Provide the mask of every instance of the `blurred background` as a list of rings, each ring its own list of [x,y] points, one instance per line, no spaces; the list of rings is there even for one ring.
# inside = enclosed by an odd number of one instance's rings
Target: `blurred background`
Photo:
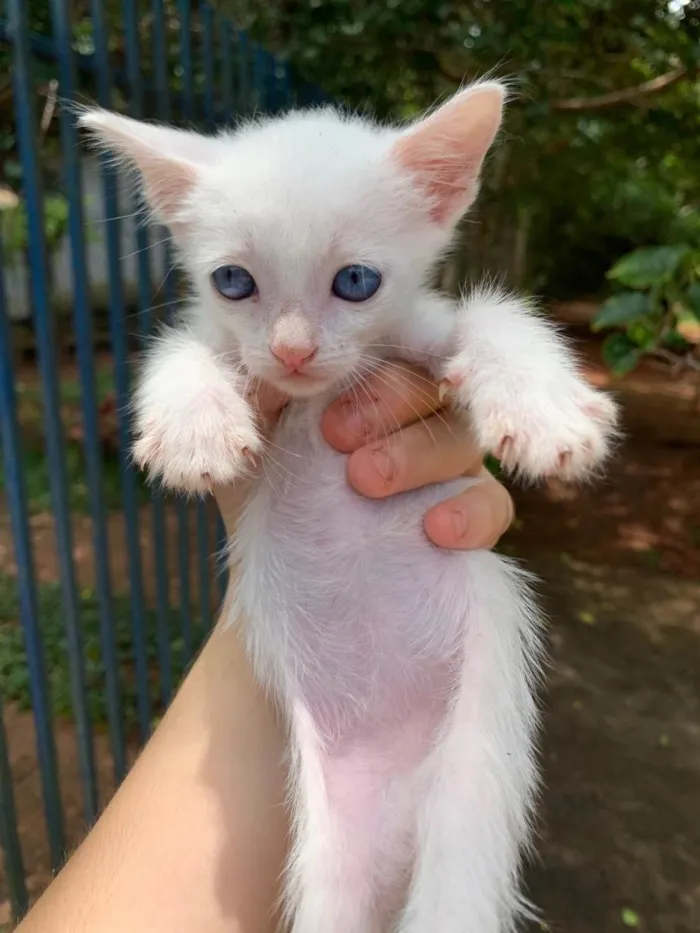
[[[453,292],[486,271],[536,295],[574,341],[589,379],[616,392],[624,408],[625,441],[605,477],[586,488],[515,489],[518,519],[501,546],[541,575],[552,649],[543,745],[545,780],[538,860],[527,873],[531,897],[544,908],[542,928],[573,933],[611,933],[631,928],[662,933],[689,933],[700,928],[700,6],[681,0],[383,0],[290,0],[195,2],[188,0],[2,0],[0,10],[0,687],[3,727],[0,731],[0,930],[27,907],[112,793],[159,717],[215,615],[222,584],[215,556],[222,534],[212,505],[181,502],[147,489],[128,463],[130,364],[156,322],[174,314],[184,295],[164,232],[143,230],[138,208],[106,164],[83,148],[63,100],[96,101],[132,114],[211,129],[257,112],[330,102],[384,118],[411,119],[473,78],[490,74],[510,79],[513,97],[499,145],[488,162],[481,196],[440,279]]]

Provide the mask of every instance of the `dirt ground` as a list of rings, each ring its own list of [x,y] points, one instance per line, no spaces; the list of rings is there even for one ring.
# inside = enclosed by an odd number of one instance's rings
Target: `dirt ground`
[[[552,663],[544,706],[542,817],[537,861],[526,874],[531,897],[543,910],[543,922],[555,933],[613,933],[635,927],[649,933],[695,933],[700,927],[700,413],[691,388],[649,368],[620,385],[627,436],[604,481],[578,491],[553,485],[543,490],[515,490],[518,520],[502,546],[522,559],[542,578],[541,590],[549,617]],[[6,715],[25,859],[32,893],[40,891],[49,877],[31,716],[8,710]],[[71,843],[83,833],[73,731],[67,724],[57,724],[57,739]],[[89,526],[78,523],[76,546],[81,582],[90,578]],[[50,531],[43,529],[38,564],[43,580],[56,574]],[[107,741],[98,735],[97,746],[104,800],[113,789]],[[607,382],[594,346],[584,348],[592,381]],[[8,534],[0,527],[0,566],[9,566]],[[0,901],[7,895],[0,877]],[[124,557],[116,556],[115,574]]]

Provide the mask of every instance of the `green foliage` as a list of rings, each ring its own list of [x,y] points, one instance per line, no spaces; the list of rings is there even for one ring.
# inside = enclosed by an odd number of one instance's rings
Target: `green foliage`
[[[635,929],[640,926],[640,919],[638,914],[630,908],[626,907],[621,910],[621,918],[624,926]]]
[[[44,449],[30,448],[24,450],[23,463],[23,474],[29,511],[31,515],[45,514],[52,509],[50,482],[50,465]],[[67,441],[65,448],[65,464],[67,479],[69,508],[73,514],[87,514],[91,510],[87,483],[84,453],[82,445],[74,441]],[[109,511],[119,511],[123,506],[122,486],[120,467],[115,455],[104,457],[102,475],[102,496],[105,508]],[[147,500],[147,486],[140,479],[139,492],[142,502]],[[0,496],[4,491],[4,471],[0,464]]]
[[[695,134],[700,88],[694,78],[700,57],[700,17],[695,3],[683,7],[660,0],[475,0],[469,4],[421,0],[322,0],[308,2],[219,0],[218,7],[228,10],[261,41],[280,50],[303,76],[352,108],[410,118],[453,91],[465,80],[491,73],[514,77],[514,96],[499,147],[488,164],[476,219],[465,231],[466,272],[498,271],[541,293],[565,297],[597,292],[604,284],[604,274],[616,257],[648,243],[700,242],[700,213],[697,206],[697,179],[700,174],[700,155]],[[603,95],[636,88],[664,74],[672,76],[664,90],[606,102]]]
[[[616,328],[607,338],[603,347],[604,360],[615,374],[622,375],[632,370],[645,354],[661,357],[679,369],[685,367],[700,371],[700,265],[700,250],[687,244],[640,248],[621,258],[608,272],[608,279],[627,289],[611,296],[602,306],[593,324],[594,331]]]
[[[38,587],[39,618],[53,713],[56,717],[70,719],[73,715],[64,612],[60,585],[45,582]],[[31,709],[29,673],[20,622],[16,577],[0,572],[0,691],[4,701],[16,703],[21,709]],[[106,724],[107,718],[106,679],[101,646],[98,603],[94,593],[88,591],[81,594],[79,607],[86,668],[86,694],[91,721],[97,725]],[[128,729],[137,722],[137,699],[133,666],[133,645],[129,596],[121,595],[113,598],[114,635],[122,686],[124,718]],[[156,614],[149,610],[145,612],[145,631],[147,658],[153,675],[150,679],[151,698],[155,711],[163,710],[159,695]],[[169,640],[172,653],[174,679],[176,683],[183,676],[185,665],[178,613],[171,612],[168,619]],[[196,651],[202,644],[205,634],[199,627],[195,629]]]
[[[352,108],[405,118],[414,117],[473,77],[489,74],[512,76],[514,93],[500,145],[487,165],[480,203],[459,255],[459,274],[480,274],[485,269],[507,275],[516,283],[550,296],[563,297],[597,293],[605,284],[605,272],[616,258],[646,244],[700,243],[700,214],[696,196],[700,162],[695,130],[700,94],[696,78],[700,56],[700,14],[697,3],[679,4],[661,0],[476,0],[468,4],[435,0],[308,0],[268,0],[213,0],[218,15],[230,15],[256,39],[291,63],[294,72]],[[0,180],[16,191],[20,181],[11,107],[10,68],[0,49],[0,101],[6,100],[0,134]],[[178,0],[165,0],[167,70],[172,91],[182,86]],[[153,21],[147,0],[138,3],[146,112],[153,108]],[[104,0],[113,70],[124,70],[123,6],[116,0]],[[95,51],[89,2],[78,0],[72,6],[73,47],[82,54]],[[41,154],[48,191],[60,191],[60,163],[56,120],[43,138]],[[35,60],[36,115],[43,109],[49,82],[57,77],[55,62]],[[52,33],[48,0],[34,0],[28,7],[32,29],[44,35]],[[200,27],[196,5],[192,23],[195,91],[201,91],[203,76]],[[81,72],[79,94],[84,99],[94,97],[94,79]],[[222,69],[218,60],[214,65],[219,90]],[[117,89],[115,105],[126,103]],[[647,83],[662,78],[655,91]]]
[[[16,384],[19,417],[23,446],[23,475],[30,514],[41,514],[51,510],[50,472],[44,437],[44,409],[41,389],[36,383],[29,384],[20,380]],[[70,510],[75,514],[89,513],[90,503],[87,485],[82,422],[80,407],[81,389],[78,378],[65,376],[60,382],[61,414],[66,434],[65,462]],[[99,442],[103,448],[102,479],[102,496],[107,510],[120,510],[123,505],[121,473],[116,445],[104,442],[100,437]],[[101,405],[114,395],[114,377],[113,366],[97,368],[96,383],[97,402]],[[138,474],[138,489],[142,502],[147,500],[147,487],[143,474]],[[0,497],[4,491],[4,469],[0,460]],[[104,417],[100,423],[103,430],[107,427]]]
[[[674,246],[649,247],[636,250],[620,259],[608,273],[608,278],[630,288],[641,289],[668,284],[675,276],[679,268],[692,252],[687,243]]]
[[[23,202],[18,200],[16,204],[0,209],[0,234],[5,254],[9,256],[16,252],[25,251],[28,247],[27,211]],[[69,207],[67,199],[62,194],[54,194],[45,196],[44,203],[44,232],[47,248],[52,251],[60,242],[66,232],[68,224]]]

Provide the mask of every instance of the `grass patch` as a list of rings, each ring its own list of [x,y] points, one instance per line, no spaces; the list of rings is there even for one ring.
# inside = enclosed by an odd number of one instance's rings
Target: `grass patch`
[[[23,472],[28,510],[33,515],[44,513],[52,510],[49,459],[43,449],[24,449],[23,456]],[[81,444],[68,441],[65,447],[65,464],[70,512],[86,514],[90,511],[84,452]],[[102,496],[106,511],[120,510],[123,506],[121,469],[116,456],[103,456],[102,475]],[[147,495],[147,486],[138,474],[139,494],[145,502]],[[0,493],[4,492],[4,472],[0,463]]]
[[[47,675],[50,687],[52,713],[58,718],[73,719],[66,634],[60,584],[42,582],[37,588],[39,615]],[[19,602],[16,577],[0,572],[0,691],[5,702],[13,702],[23,709],[31,709],[28,667],[19,617]],[[107,710],[105,665],[102,655],[99,624],[100,618],[97,600],[93,592],[83,592],[80,597],[80,612],[86,673],[86,695],[91,722],[101,726],[107,722]],[[119,595],[112,600],[113,621],[122,692],[123,719],[128,729],[137,723],[137,700],[133,659],[133,645],[129,596]],[[156,714],[162,711],[159,686],[159,657],[155,611],[145,610],[144,617],[147,656],[151,674],[149,681],[152,706]],[[173,610],[169,613],[168,626],[174,685],[181,680],[189,660],[185,658],[180,626],[180,615]],[[194,625],[193,638],[196,650],[200,647],[206,633]]]
[[[50,468],[45,446],[45,414],[41,388],[37,381],[29,382],[18,380],[16,384],[18,416],[23,448],[23,472],[29,512],[33,515],[51,511]],[[89,496],[86,477],[81,404],[82,392],[77,376],[63,376],[60,382],[60,402],[61,416],[65,438],[65,466],[68,490],[69,508],[74,513],[84,514],[89,512]],[[121,469],[119,463],[115,412],[103,410],[103,406],[110,410],[114,396],[114,373],[111,365],[98,368],[96,374],[97,403],[100,408],[100,429],[103,433],[98,440],[102,453],[102,496],[106,510],[120,510],[123,506]],[[148,498],[147,486],[144,478],[138,473],[138,492],[143,502]],[[4,467],[0,461],[0,496],[5,490]]]

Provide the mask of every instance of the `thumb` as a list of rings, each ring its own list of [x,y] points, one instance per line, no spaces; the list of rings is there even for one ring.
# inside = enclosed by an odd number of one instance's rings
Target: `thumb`
[[[260,419],[262,432],[267,432],[273,427],[282,411],[291,398],[268,383],[255,379],[250,382],[245,394]]]

